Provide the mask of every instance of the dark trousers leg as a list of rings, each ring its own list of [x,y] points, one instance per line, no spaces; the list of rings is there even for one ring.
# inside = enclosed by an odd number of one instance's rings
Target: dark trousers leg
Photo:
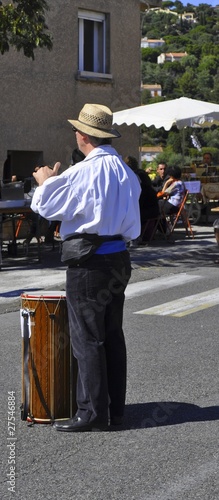
[[[109,407],[111,416],[123,416],[125,404],[126,386],[127,365],[126,356],[126,347],[122,324],[122,314],[124,302],[124,292],[112,297],[112,301],[107,308],[105,325],[106,331],[106,340],[105,344],[107,364],[108,388],[110,403]]]
[[[126,385],[126,349],[122,326],[124,298],[124,291],[130,277],[131,269],[129,255],[127,251],[119,253],[107,255],[95,255],[80,267],[67,269],[67,284],[66,289],[71,339],[73,351],[78,363],[77,398],[78,409],[77,414],[86,421],[107,422],[108,417],[109,397],[110,399],[110,411],[114,414],[122,415],[124,410]]]

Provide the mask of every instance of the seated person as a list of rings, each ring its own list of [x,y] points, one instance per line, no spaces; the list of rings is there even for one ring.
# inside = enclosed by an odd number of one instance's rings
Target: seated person
[[[212,154],[209,152],[207,152],[203,154],[203,166],[205,169],[202,173],[201,175],[204,176],[213,176],[217,175],[217,170],[215,166],[215,170],[212,165]],[[212,168],[209,168],[210,167]]]
[[[156,219],[159,215],[159,206],[157,197],[156,193],[152,187],[151,179],[147,173],[143,169],[139,168],[137,159],[131,156],[127,156],[124,160],[131,169],[135,172],[138,177],[140,181],[142,191],[139,200],[140,210],[141,226],[143,230],[144,226],[148,219]],[[147,228],[147,232],[143,234],[142,230],[142,240],[147,242],[150,238],[150,234],[152,233],[155,221],[151,221],[151,225]]]
[[[157,167],[157,171],[155,179],[152,180],[152,185],[155,191],[158,192],[162,191],[162,188],[165,181],[167,167],[166,163],[162,162],[163,163],[159,163]]]
[[[170,215],[177,213],[180,205],[182,202],[185,195],[185,186],[181,178],[181,169],[178,167],[169,167],[167,172],[166,172],[169,177],[164,184],[162,192],[158,193],[159,201],[159,205],[161,214]]]

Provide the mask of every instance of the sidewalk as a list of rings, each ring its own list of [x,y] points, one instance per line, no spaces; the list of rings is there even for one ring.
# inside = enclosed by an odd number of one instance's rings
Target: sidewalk
[[[175,230],[175,243],[169,243],[159,236],[147,246],[140,246],[136,248],[130,248],[130,253],[132,264],[132,275],[130,283],[150,279],[154,277],[153,270],[155,266],[159,266],[159,273],[169,274],[171,266],[171,272],[177,272],[177,266],[186,262],[193,263],[193,267],[201,264],[215,263],[219,258],[219,249],[215,237],[212,221],[205,225],[201,225],[193,226],[194,235],[194,239],[185,235],[185,230],[181,228]],[[56,290],[65,290],[65,272],[66,268],[61,262],[59,245],[57,244],[54,249],[50,246],[42,245],[41,254],[41,261],[38,263],[36,248],[32,259],[22,258],[13,258],[3,257],[0,285],[0,314],[7,312],[16,310],[20,305],[20,296],[23,291]],[[38,245],[32,244],[33,250]]]

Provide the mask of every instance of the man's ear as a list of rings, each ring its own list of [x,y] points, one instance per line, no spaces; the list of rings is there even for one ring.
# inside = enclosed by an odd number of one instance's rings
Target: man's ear
[[[81,135],[83,139],[86,144],[90,142],[89,136],[87,134],[80,132]]]

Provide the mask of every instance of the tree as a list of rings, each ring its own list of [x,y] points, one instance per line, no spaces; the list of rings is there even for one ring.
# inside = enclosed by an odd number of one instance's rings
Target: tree
[[[199,71],[203,71],[207,73],[209,72],[211,75],[215,75],[217,72],[217,62],[218,60],[216,56],[210,56],[212,55],[207,56],[203,56],[199,64]]]
[[[183,3],[178,0],[176,0],[175,3],[175,8],[178,13],[183,13],[185,9],[184,5],[183,4]]]
[[[196,73],[190,68],[188,68],[183,75],[179,78],[178,79],[177,83],[181,94],[182,95],[186,97],[193,98],[197,95],[197,84]]]
[[[161,52],[161,49],[159,48],[153,48],[147,47],[149,48],[142,48],[141,51],[142,52],[141,56],[142,61],[147,62],[157,63],[157,59]]]
[[[207,26],[212,26],[214,23],[214,19],[215,15],[214,10],[212,7],[207,4],[203,3],[200,3],[196,10],[198,16],[198,20],[200,24],[200,25],[204,26],[209,25]]]
[[[190,55],[183,57],[180,61],[181,66],[185,69],[185,68],[190,67],[194,69],[195,68],[197,68],[198,64],[198,60],[196,56],[194,55]]]
[[[185,6],[180,1],[176,0],[171,9],[172,14],[150,10],[144,18],[142,24],[145,36],[150,36],[164,39],[165,43],[160,50],[165,53],[172,52],[187,52],[187,55],[178,62],[168,62],[160,65],[153,61],[152,52],[144,53],[144,59],[142,56],[142,82],[152,84],[156,82],[162,86],[162,99],[166,100],[178,98],[182,96],[219,103],[219,40],[218,23],[219,17],[217,10],[202,3],[198,8],[189,3]],[[162,128],[153,130],[151,126],[142,136],[143,143],[162,144],[168,164],[179,161],[177,155],[182,158],[182,151],[179,131],[175,130],[163,133]],[[210,137],[213,132],[212,128],[207,133],[205,129],[196,130],[196,133],[200,142],[203,147],[210,145],[215,148],[219,138],[215,134],[211,144]],[[195,13],[196,23],[184,23],[181,15],[177,16],[172,13],[181,13],[186,10]],[[191,152],[191,139],[186,130],[184,137],[184,161],[190,163],[186,156]],[[144,102],[147,102],[148,96],[144,95]],[[147,103],[155,102],[151,97]]]
[[[213,77],[208,70],[204,70],[202,71],[198,71],[197,76],[197,86],[198,90],[197,99],[205,100],[208,101],[209,99],[209,94],[212,89],[213,89],[214,83]]]
[[[141,104],[146,105],[144,104],[148,104],[151,98],[151,94],[150,90],[146,89],[144,89],[141,93]]]
[[[46,33],[47,29],[48,29],[45,20],[45,12],[49,9],[45,0],[12,0],[12,3],[8,3],[5,5],[0,0],[0,49],[1,55],[10,50],[10,47],[14,47],[19,51],[23,50],[25,56],[34,59],[34,50],[39,47],[45,47],[50,50],[52,49],[52,42],[51,35]]]
[[[219,70],[218,68],[217,74],[214,78],[214,86],[212,91],[211,92],[211,101],[217,103],[219,103]]]
[[[173,8],[175,4],[174,3],[174,2],[170,0],[165,0],[167,1],[163,1],[162,4],[162,8],[165,9],[169,9]]]
[[[219,132],[218,127],[215,127],[215,129],[207,130],[205,134],[205,137],[206,145],[212,148],[218,148],[219,140]]]

